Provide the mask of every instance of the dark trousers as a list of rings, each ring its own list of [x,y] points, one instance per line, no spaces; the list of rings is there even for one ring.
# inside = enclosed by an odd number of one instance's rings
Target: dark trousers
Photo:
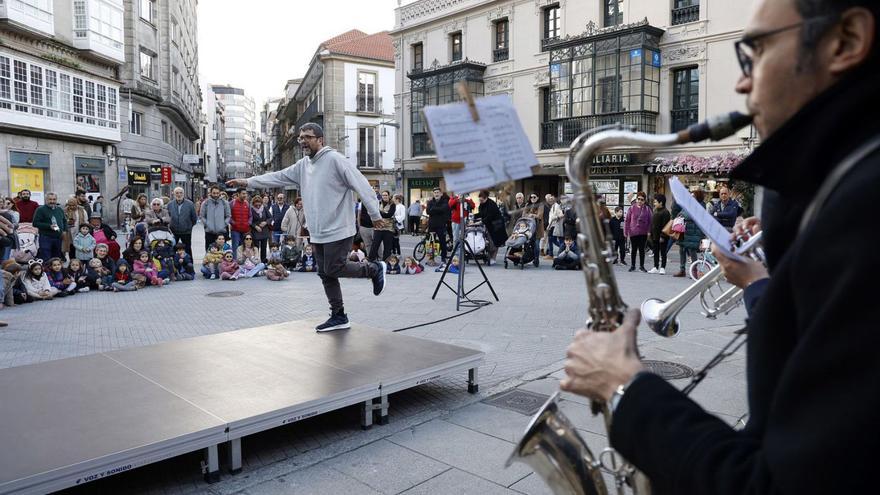
[[[267,247],[268,243],[268,239],[254,239],[254,244],[258,247],[260,254],[261,262],[265,264],[267,261],[267,254],[268,252]]]
[[[399,256],[403,253],[401,253],[400,238],[398,233],[397,235],[393,235],[392,242],[392,254],[395,254]]]
[[[192,236],[191,232],[183,234],[184,233],[174,233],[175,237],[178,243],[182,243],[185,245],[186,253],[193,257],[192,248]]]
[[[378,269],[375,263],[360,263],[349,261],[348,256],[351,250],[353,237],[337,241],[328,243],[313,243],[312,246],[319,277],[321,278],[331,310],[334,314],[344,313],[343,301],[339,278],[369,278],[374,276]]]
[[[441,259],[445,262],[447,259],[449,246],[447,246],[446,239],[447,232],[445,225],[431,230],[438,242],[440,246],[441,252]]]
[[[657,268],[661,267],[665,269],[667,261],[667,255],[668,251],[667,247],[669,239],[661,236],[659,239],[653,239],[653,247],[654,267]],[[661,264],[658,265],[658,257]]]
[[[205,231],[204,238],[205,236],[205,251],[207,254],[209,246],[216,241],[217,237],[222,234],[225,238],[226,234],[227,233],[223,232],[216,233]]]
[[[639,256],[639,267],[644,268],[645,254],[645,248],[647,240],[647,235],[636,235],[630,237],[632,245],[631,259],[632,267],[636,267],[635,262],[637,252]]]
[[[383,252],[381,260],[387,260],[392,253],[393,241],[394,237],[393,232],[385,230],[374,230],[373,234],[373,238],[368,257],[369,261],[374,261],[377,259],[380,242],[382,246]]]
[[[409,216],[409,230],[411,234],[416,234],[419,232],[420,220],[420,216]]]
[[[38,257],[45,262],[54,257],[63,258],[64,256],[62,252],[62,242],[61,238],[47,235],[40,235],[39,240]]]
[[[626,250],[626,242],[625,237],[621,236],[614,239],[614,252],[617,253],[618,260],[623,264],[625,264]]]

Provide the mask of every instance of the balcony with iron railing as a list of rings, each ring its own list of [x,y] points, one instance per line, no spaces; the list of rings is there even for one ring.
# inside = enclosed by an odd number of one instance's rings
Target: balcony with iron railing
[[[688,109],[671,110],[671,120],[672,124],[671,129],[672,132],[677,132],[686,128],[693,124],[696,124],[699,120],[699,108],[692,108]]]
[[[554,36],[552,37],[545,38],[541,40],[541,49],[543,53],[543,51],[547,51],[549,50],[549,46],[561,40],[558,36]]]
[[[412,157],[420,156],[433,155],[436,153],[431,145],[428,133],[412,133]]]
[[[382,162],[381,153],[377,152],[366,152],[359,151],[357,154],[357,167],[361,168],[370,169],[374,169],[381,168]]]
[[[508,60],[509,56],[509,48],[498,48],[493,50],[493,62],[497,62],[504,61]]]
[[[360,113],[379,114],[383,113],[383,102],[381,97],[370,96],[360,92],[357,96],[357,107],[356,111]]]
[[[657,113],[648,111],[632,111],[630,112],[620,112],[562,119],[541,123],[541,149],[568,148],[579,135],[586,131],[603,125],[620,124],[633,127],[640,132],[657,133]]]
[[[304,124],[308,122],[313,122],[323,126],[323,108],[320,99],[316,99],[309,105],[295,123],[295,127],[298,129]]]
[[[671,24],[676,25],[698,21],[699,19],[700,6],[698,4],[689,6],[677,8],[671,11]]]

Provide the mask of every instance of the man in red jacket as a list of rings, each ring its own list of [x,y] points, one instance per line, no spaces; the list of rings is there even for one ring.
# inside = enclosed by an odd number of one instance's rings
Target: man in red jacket
[[[251,225],[251,208],[248,199],[248,194],[247,190],[243,188],[239,188],[236,192],[235,197],[230,205],[231,215],[230,225],[231,229],[232,245],[232,251],[236,254],[238,246],[242,244],[243,239],[246,234],[250,233]]]
[[[35,212],[39,205],[37,202],[31,200],[31,191],[24,189],[19,192],[18,197],[15,203],[20,216],[19,223],[32,223]]]
[[[475,203],[471,199],[455,195],[451,197],[448,203],[450,208],[453,236],[453,246],[455,246],[459,239],[459,228],[463,217],[465,224],[470,213],[475,207]],[[459,204],[464,202],[463,216],[460,211]],[[463,202],[459,198],[466,198]]]

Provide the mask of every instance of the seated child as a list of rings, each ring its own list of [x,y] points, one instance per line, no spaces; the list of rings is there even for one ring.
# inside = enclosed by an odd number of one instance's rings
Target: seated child
[[[134,279],[127,263],[123,259],[118,265],[112,281],[111,287],[114,292],[125,291],[133,291],[138,289],[137,283]]]
[[[113,259],[109,257],[109,249],[108,245],[103,243],[98,243],[95,248],[94,257],[99,259],[101,261],[102,265],[107,271],[107,275],[112,275],[115,271],[115,263]]]
[[[281,249],[282,263],[287,270],[295,270],[299,261],[301,260],[302,255],[302,251],[296,244],[296,238],[293,236],[287,236],[284,241],[284,245]]]
[[[192,258],[186,253],[186,249],[184,245],[179,242],[176,247],[176,252],[173,263],[174,265],[174,280],[179,281],[185,280],[188,281],[194,280],[194,267]]]
[[[107,243],[108,249],[108,256],[115,262],[119,260],[121,256],[121,248],[117,240],[117,236],[115,230],[110,236]]]
[[[159,277],[159,272],[152,259],[147,251],[141,251],[138,258],[135,262],[133,270],[133,273],[144,276],[149,285],[162,286],[167,283],[165,280]]]
[[[89,292],[89,284],[87,278],[86,268],[81,260],[77,258],[72,258],[66,270],[66,274],[76,285],[76,292]]]
[[[84,223],[79,226],[79,231],[73,239],[73,245],[75,249],[75,257],[82,261],[88,262],[93,257],[93,253],[97,244],[91,233],[91,228],[89,224]]]
[[[72,279],[68,278],[63,267],[63,261],[59,258],[55,257],[48,260],[46,263],[45,273],[48,278],[50,283],[58,292],[54,297],[63,297],[75,294],[76,288],[76,284]]]
[[[220,279],[225,280],[238,280],[240,268],[231,250],[226,250],[223,255],[223,258],[219,266],[220,274]]]
[[[22,277],[22,283],[29,298],[33,300],[50,300],[58,294],[60,291],[51,285],[47,276],[43,271],[43,265],[33,260],[30,261],[27,269]]]
[[[86,271],[87,275],[88,286],[92,289],[101,291],[109,289],[111,283],[112,273],[102,263],[100,258],[95,257],[90,260]]]
[[[166,285],[171,282],[174,275],[174,251],[170,240],[162,239],[157,242],[152,252],[152,261],[157,272],[157,276],[164,281]]]
[[[289,272],[283,265],[282,255],[280,250],[280,246],[276,242],[272,242],[268,245],[270,250],[267,257],[268,266],[266,270],[266,275],[269,280],[278,281],[285,279],[289,276]]]
[[[209,248],[203,259],[201,272],[206,279],[214,279],[219,278],[220,273],[219,270],[219,266],[223,259],[223,255],[220,251],[217,246],[212,244]]]
[[[403,270],[403,274],[417,274],[423,272],[423,268],[413,257],[409,256],[405,258]]]
[[[307,245],[304,250],[303,254],[300,261],[300,265],[299,272],[316,272],[317,270],[316,264],[311,245]]]
[[[352,250],[348,257],[349,261],[358,262],[363,262],[366,260],[366,256],[364,252],[360,249],[361,243],[353,242]]]
[[[386,273],[389,274],[401,274],[401,269],[397,255],[391,255],[386,261],[387,266]]]
[[[458,256],[454,256],[452,259],[451,264],[449,268],[449,273],[454,273],[456,274],[460,272],[460,262]]]
[[[574,253],[574,241],[569,237],[564,238],[564,249],[553,259],[553,268],[557,270],[577,270],[580,268],[579,257],[575,251]]]

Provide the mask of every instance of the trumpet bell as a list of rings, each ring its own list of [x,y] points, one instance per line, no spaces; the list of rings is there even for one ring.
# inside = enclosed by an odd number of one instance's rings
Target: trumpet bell
[[[650,329],[656,334],[663,337],[671,337],[677,335],[680,329],[680,323],[676,313],[670,317],[668,312],[669,305],[660,299],[652,298],[644,301],[641,306],[641,313],[644,320]]]
[[[506,462],[506,468],[518,461],[527,464],[539,474],[555,494],[588,495],[607,495],[608,491],[600,469],[601,463],[595,456],[570,422],[559,410],[558,403],[559,392],[556,392],[541,408],[531,421],[519,443]]]

